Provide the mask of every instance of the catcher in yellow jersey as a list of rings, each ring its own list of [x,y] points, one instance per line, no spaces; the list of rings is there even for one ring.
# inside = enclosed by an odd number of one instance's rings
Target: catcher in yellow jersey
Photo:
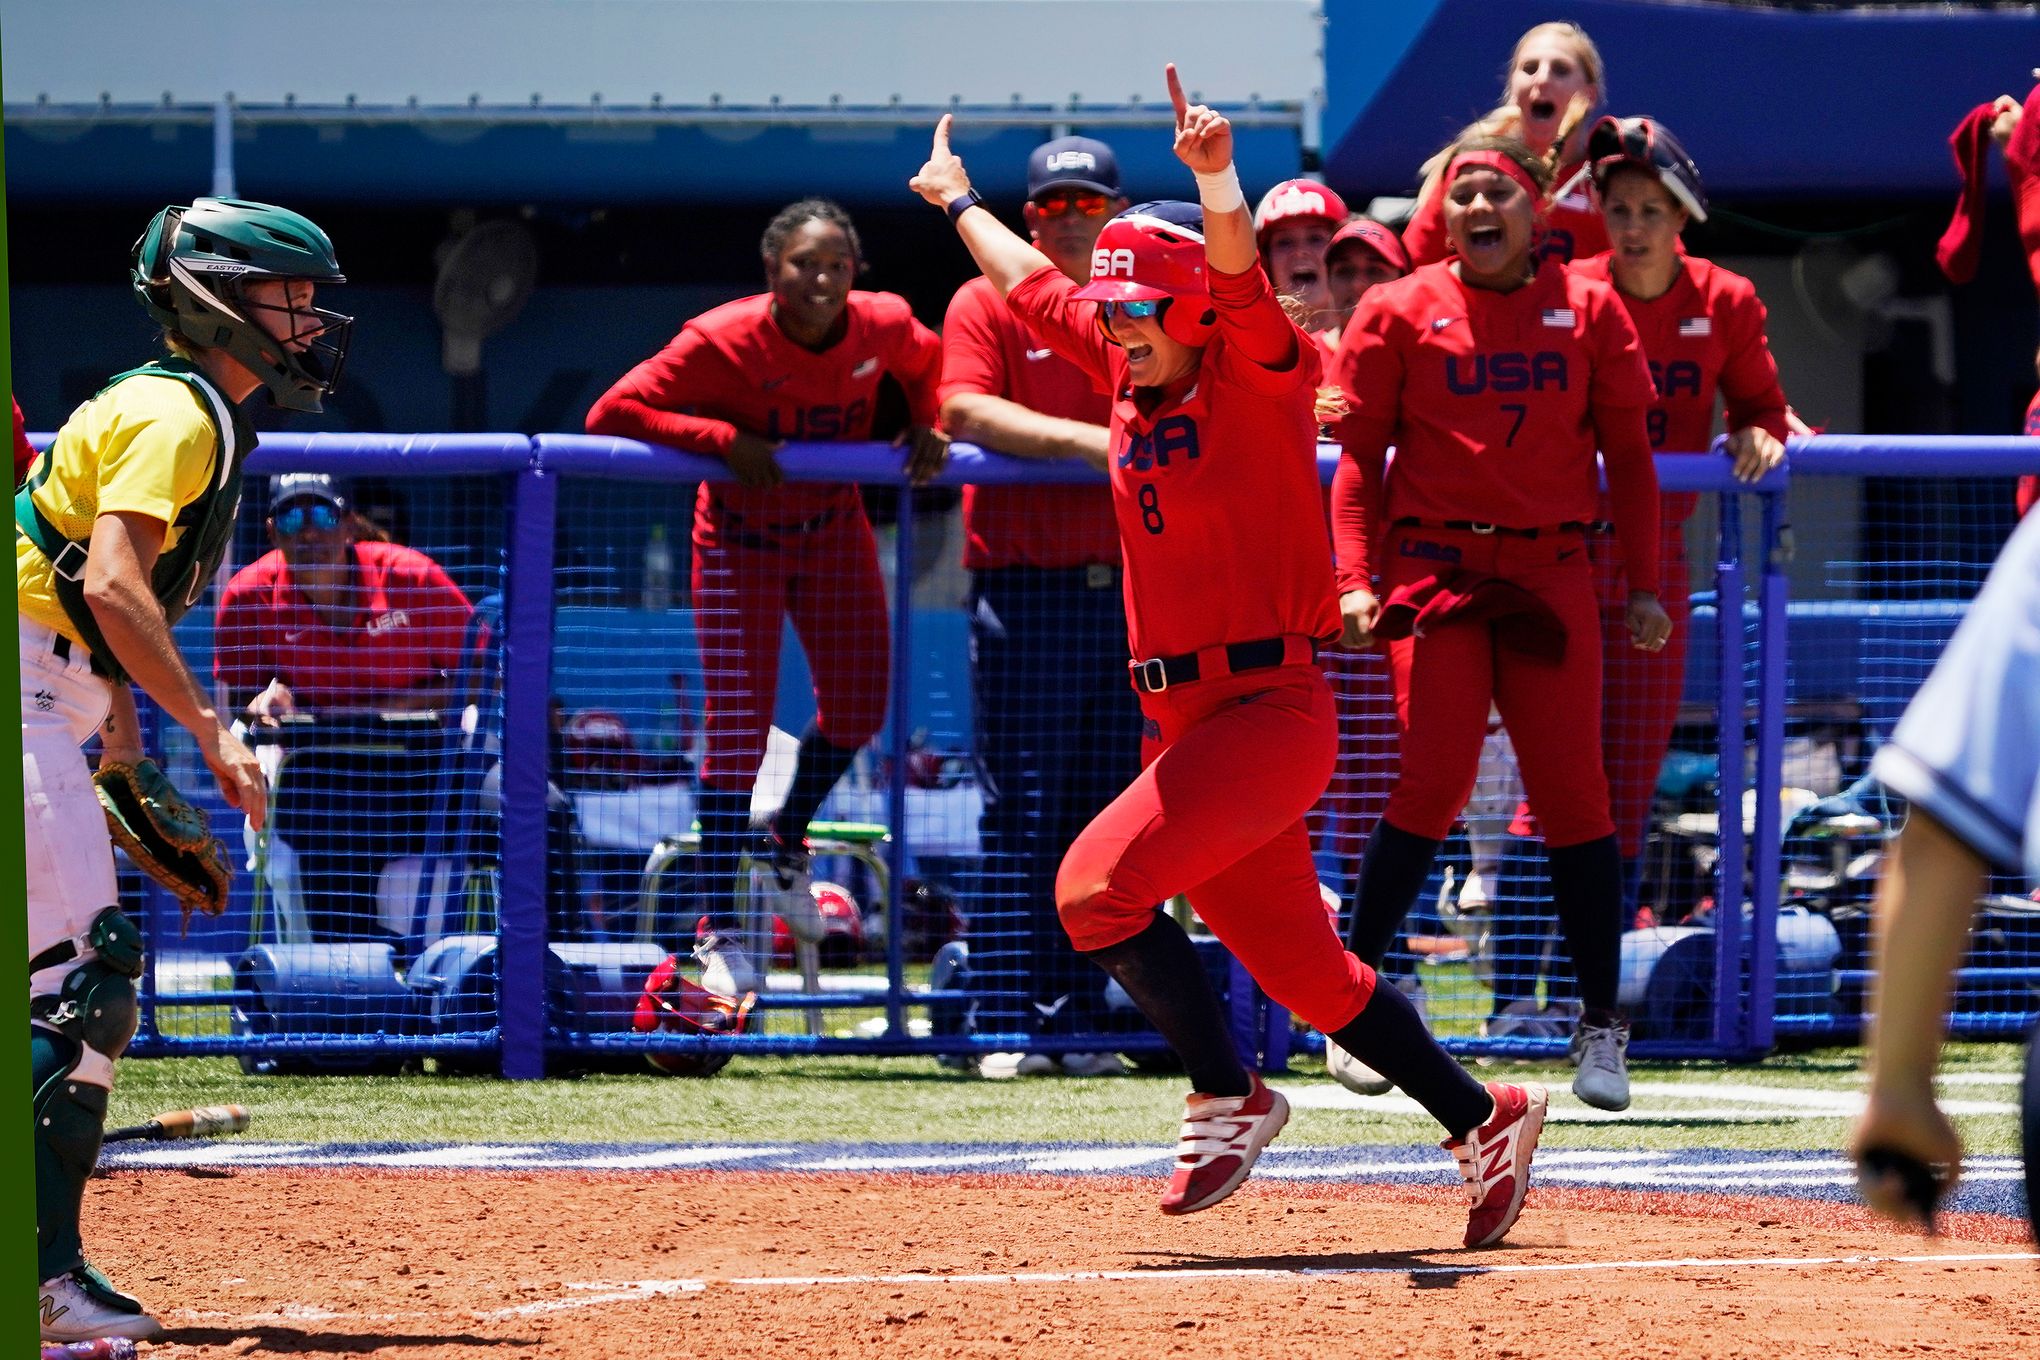
[[[316,286],[343,281],[328,236],[303,216],[266,204],[201,198],[157,213],[133,249],[130,271],[134,295],[163,330],[167,357],[117,375],[72,414],[49,450],[37,458],[15,500],[41,1334],[45,1341],[159,1336],[161,1324],[84,1260],[78,1222],[84,1186],[98,1155],[116,1059],[135,1033],[142,938],[118,907],[109,833],[188,908],[223,910],[229,868],[203,821],[142,754],[131,681],[193,736],[225,799],[261,826],[267,787],[253,755],[229,730],[173,641],[171,627],[197,600],[216,571],[236,520],[243,462],[256,440],[239,404],[263,389],[279,407],[316,412],[340,373],[352,319],[312,307]],[[97,730],[104,740],[97,786],[79,747]]]

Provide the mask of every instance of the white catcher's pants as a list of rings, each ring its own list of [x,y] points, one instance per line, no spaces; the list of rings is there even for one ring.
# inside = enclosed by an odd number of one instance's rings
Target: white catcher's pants
[[[30,956],[84,932],[98,912],[119,902],[109,833],[81,746],[105,722],[111,702],[107,682],[91,673],[87,649],[75,646],[69,659],[59,659],[51,649],[56,634],[37,623],[19,620],[28,941]],[[86,949],[79,958],[34,974],[30,981],[30,997],[57,993],[66,974],[94,955]]]

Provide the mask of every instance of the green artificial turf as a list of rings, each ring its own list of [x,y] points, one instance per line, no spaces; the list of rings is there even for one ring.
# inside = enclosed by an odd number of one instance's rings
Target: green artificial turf
[[[932,1058],[740,1058],[712,1080],[613,1074],[532,1083],[422,1073],[396,1077],[249,1077],[229,1058],[127,1060],[114,1093],[111,1124],[136,1123],[166,1109],[232,1102],[250,1107],[255,1119],[247,1137],[286,1142],[852,1143],[1017,1142],[1165,1143],[1173,1137],[1185,1087],[1179,1075],[991,1081],[940,1068]],[[1839,1149],[1846,1135],[1846,1117],[1801,1118],[1759,1105],[1735,1105],[1732,1119],[1699,1121],[1687,1111],[1726,1106],[1714,1097],[1640,1093],[1628,1119],[1618,1123],[1550,1123],[1545,1146],[1650,1151],[1702,1146],[1754,1151]],[[1800,1088],[1832,1094],[1861,1091],[1858,1049],[1847,1048],[1778,1055],[1759,1065],[1700,1063],[1633,1064],[1636,1082]],[[1435,1141],[1438,1130],[1424,1115],[1385,1109],[1316,1109],[1301,1102],[1283,1139],[1286,1145],[1409,1144]],[[2013,1044],[1951,1044],[1943,1071],[1968,1075],[2015,1074],[2021,1051]],[[2017,1151],[2017,1119],[2007,1113],[1958,1118],[1973,1153],[2005,1154]],[[1573,1108],[1569,1068],[1504,1063],[1477,1070],[1480,1077],[1540,1080],[1553,1088],[1555,1109]],[[2010,1080],[1948,1086],[1948,1097],[2016,1105],[2019,1088]],[[1333,1090],[1321,1068],[1302,1065],[1275,1083],[1289,1090]]]

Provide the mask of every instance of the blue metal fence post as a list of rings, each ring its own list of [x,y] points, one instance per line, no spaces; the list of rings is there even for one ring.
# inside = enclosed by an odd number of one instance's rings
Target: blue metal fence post
[[[547,1027],[544,978],[547,955],[547,792],[549,761],[548,716],[553,640],[553,565],[555,553],[558,483],[534,458],[532,466],[517,475],[512,490],[505,587],[504,660],[504,727],[502,761],[499,1019],[502,1073],[507,1079],[543,1078]]]
[[[1718,803],[1717,861],[1715,903],[1715,978],[1712,1039],[1725,1052],[1741,1046],[1746,1025],[1741,991],[1743,879],[1745,860],[1741,810],[1745,757],[1745,665],[1747,634],[1741,505],[1737,492],[1719,493],[1720,525],[1716,572],[1718,611]]]
[[[887,819],[889,823],[886,952],[887,988],[885,1008],[888,1038],[901,1042],[909,1037],[904,1004],[904,887],[908,859],[906,786],[911,717],[912,655],[912,613],[914,537],[912,488],[900,481],[896,528],[891,671],[889,756],[890,766],[887,794]]]
[[[1789,526],[1784,524],[1785,496],[1781,490],[1764,493],[1760,547],[1763,555],[1759,591],[1758,677],[1755,808],[1750,858],[1752,891],[1748,1050],[1752,1055],[1768,1051],[1773,1046],[1776,1005],[1777,932],[1781,881],[1781,800],[1783,728],[1787,642],[1787,583],[1785,564],[1789,557]]]

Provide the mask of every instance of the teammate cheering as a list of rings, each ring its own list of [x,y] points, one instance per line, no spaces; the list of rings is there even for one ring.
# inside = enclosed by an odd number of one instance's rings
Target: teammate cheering
[[[1402,773],[1361,865],[1349,938],[1356,955],[1377,965],[1427,877],[1439,846],[1471,794],[1491,702],[1514,738],[1526,789],[1548,836],[1556,908],[1581,981],[1583,1060],[1574,1093],[1603,1109],[1628,1106],[1627,1026],[1617,1013],[1621,872],[1600,748],[1600,622],[1584,535],[1597,512],[1596,446],[1603,452],[1630,583],[1624,620],[1634,646],[1661,650],[1672,625],[1656,598],[1658,497],[1645,420],[1654,393],[1634,328],[1608,286],[1537,258],[1532,243],[1551,168],[1516,138],[1477,136],[1455,146],[1442,178],[1447,229],[1457,256],[1370,291],[1359,303],[1334,370],[1353,407],[1336,429],[1345,454],[1334,485],[1334,518],[1346,643],[1363,646],[1386,637],[1402,726]],[[1395,473],[1384,488],[1385,453],[1396,445]]]
[[[1358,301],[1369,289],[1407,275],[1412,267],[1402,241],[1385,225],[1370,218],[1356,217],[1337,228],[1325,251],[1326,277],[1330,300],[1329,325],[1317,335],[1329,354],[1334,353]]]
[[[238,508],[241,465],[256,438],[238,404],[264,388],[279,407],[316,413],[340,372],[352,320],[312,306],[317,285],[342,281],[329,239],[297,213],[258,203],[205,198],[158,212],[134,247],[130,273],[134,295],[161,328],[170,356],[115,376],[71,415],[15,500],[35,1162],[42,1339],[159,1336],[160,1323],[83,1259],[79,1220],[83,1192],[98,1155],[115,1064],[138,1025],[135,979],[143,972],[142,934],[119,907],[107,822],[79,745],[98,732],[106,761],[138,763],[143,757],[130,676],[166,714],[190,732],[223,797],[261,827],[267,788],[254,756],[231,732],[178,650],[170,628],[201,594],[230,542]]]
[[[1316,334],[1331,324],[1334,305],[1326,267],[1326,250],[1334,234],[1350,215],[1346,203],[1328,185],[1316,180],[1298,178],[1280,182],[1264,195],[1255,209],[1253,223],[1260,260],[1276,292],[1302,307],[1306,331]]]
[[[752,855],[770,868],[786,921],[810,920],[808,826],[824,799],[886,716],[889,628],[873,534],[854,485],[786,484],[774,454],[784,442],[868,440],[879,379],[890,372],[906,390],[915,426],[909,468],[918,479],[939,469],[945,442],[935,432],[940,343],[897,295],[852,290],[863,256],[850,218],[834,203],[809,198],[782,209],[762,234],[761,250],[769,291],[730,303],[689,321],[662,351],[625,374],[589,410],[586,429],[719,457],[728,463],[738,483],[704,482],[696,500],[692,580],[706,694],[696,884],[711,930],[696,946],[706,988],[733,997],[759,989],[760,975],[741,939],[730,890],[747,843],[751,794],[765,751],[777,682],[783,618],[790,614],[814,673],[817,715],[802,737],[788,795]]]
[[[1588,114],[1605,101],[1604,68],[1597,46],[1577,23],[1548,21],[1534,26],[1519,38],[1505,73],[1502,105],[1464,131],[1453,147],[1471,136],[1505,134],[1519,138],[1535,156],[1552,158],[1557,167],[1548,190],[1552,203],[1539,231],[1538,254],[1564,261],[1587,258],[1608,248],[1606,228],[1591,195],[1579,144]],[[1402,238],[1412,261],[1420,265],[1444,259],[1452,245],[1446,222],[1445,171],[1453,146],[1426,163],[1417,209]]]
[[[1432,1041],[1406,1000],[1340,948],[1320,902],[1303,816],[1326,784],[1337,742],[1330,691],[1313,657],[1339,631],[1315,468],[1317,348],[1286,316],[1259,267],[1226,119],[1186,100],[1173,65],[1166,75],[1176,115],[1176,155],[1197,174],[1203,205],[1147,202],[1122,213],[1101,232],[1090,282],[1080,287],[984,210],[941,122],[913,190],[949,212],[982,272],[1036,332],[1113,394],[1111,480],[1125,561],[1132,676],[1147,718],[1143,773],[1072,844],[1057,879],[1057,906],[1075,944],[1115,978],[1182,1058],[1193,1084],[1164,1213],[1204,1210],[1231,1194],[1287,1119],[1287,1103],[1242,1064],[1189,936],[1154,904],[1182,892],[1273,998],[1378,1064],[1445,1125],[1474,1202],[1465,1242],[1496,1242],[1519,1214],[1546,1099],[1541,1088],[1477,1084]]]

